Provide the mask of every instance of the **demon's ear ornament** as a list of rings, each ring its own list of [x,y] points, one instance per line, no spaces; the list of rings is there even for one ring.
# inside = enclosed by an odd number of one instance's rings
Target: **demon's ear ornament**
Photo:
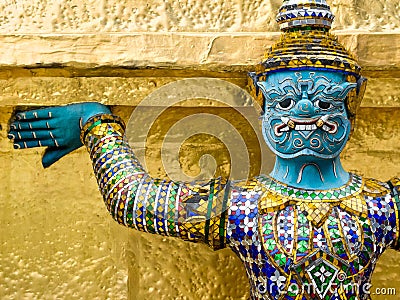
[[[346,103],[347,110],[349,119],[350,119],[352,126],[352,131],[354,130],[355,124],[355,120],[357,112],[360,106],[366,90],[367,82],[367,78],[361,76],[360,75],[358,79],[354,79],[354,76],[348,76],[347,79],[348,81],[357,83],[357,88],[350,92],[347,98]]]
[[[364,96],[366,90],[367,82],[367,78],[361,76],[357,81],[357,91],[358,101],[360,104]]]
[[[261,108],[261,112],[260,110],[259,113],[261,116],[265,111],[265,100],[262,92],[258,84],[258,82],[266,80],[266,76],[262,73],[253,72],[249,72],[248,75],[248,88],[250,92],[250,94],[253,98],[260,105],[256,106]]]

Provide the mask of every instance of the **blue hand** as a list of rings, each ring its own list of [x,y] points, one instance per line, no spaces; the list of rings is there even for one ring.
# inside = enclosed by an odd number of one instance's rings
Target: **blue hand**
[[[45,168],[48,167],[70,152],[82,146],[80,138],[81,125],[85,123],[91,116],[102,113],[109,114],[110,112],[109,108],[101,104],[92,102],[73,104],[65,106],[52,107],[17,113],[14,120],[10,126],[9,138],[14,140],[14,148],[17,149],[39,147],[48,147],[42,159],[42,163]]]

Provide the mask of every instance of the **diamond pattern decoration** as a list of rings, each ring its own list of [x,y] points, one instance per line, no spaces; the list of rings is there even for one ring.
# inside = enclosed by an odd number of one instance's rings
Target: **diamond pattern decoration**
[[[300,209],[306,212],[306,216],[308,220],[312,222],[313,225],[317,228],[321,227],[328,217],[332,209],[330,203],[312,202],[308,203],[301,203],[299,207],[300,207]]]
[[[307,273],[313,282],[313,286],[320,299],[324,299],[328,292],[338,273],[339,273],[339,269],[324,259],[320,258],[317,262],[313,264],[307,269]]]
[[[286,254],[292,253],[294,245],[294,236],[295,238],[294,229],[294,211],[293,207],[287,207],[286,209],[281,211],[278,216],[277,221],[277,227],[278,239],[280,244],[283,248]],[[267,226],[271,226],[267,222]]]
[[[268,189],[272,191],[279,192],[284,196],[294,197],[298,199],[305,200],[313,200],[317,199],[324,200],[335,200],[342,199],[348,197],[361,190],[363,184],[362,179],[359,175],[355,174],[351,174],[350,180],[344,188],[328,190],[319,191],[300,189],[290,187],[278,182],[267,176],[263,175],[257,177],[258,180],[265,185]]]
[[[351,276],[350,267],[348,263],[335,257],[328,252],[320,250],[315,252],[311,256],[300,261],[300,262],[293,266],[295,273],[299,280],[308,286],[305,292],[311,299],[316,300],[331,299],[336,292],[336,289],[339,287]],[[337,275],[341,274],[341,276]]]
[[[261,212],[271,212],[279,209],[283,209],[290,205],[299,205],[300,209],[304,211],[306,216],[313,224],[317,228],[323,225],[331,212],[333,207],[340,206],[344,209],[360,216],[367,216],[367,206],[364,198],[360,195],[363,185],[363,181],[361,177],[355,174],[351,174],[351,178],[347,185],[339,189],[321,191],[311,190],[302,190],[284,185],[266,176],[260,176],[256,179],[266,185],[266,190],[261,198],[260,205]]]

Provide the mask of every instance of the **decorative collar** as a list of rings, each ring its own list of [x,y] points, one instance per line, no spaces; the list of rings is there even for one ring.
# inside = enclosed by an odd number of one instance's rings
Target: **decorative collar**
[[[368,217],[368,210],[366,202],[362,193],[364,186],[364,181],[361,176],[354,174],[350,174],[350,181],[338,189],[322,190],[309,190],[292,187],[279,182],[268,176],[263,175],[256,178],[262,185],[262,189],[264,192],[259,201],[259,209],[261,214],[272,212],[283,209],[290,205],[296,205],[304,212],[308,219],[317,228],[323,225],[330,214],[333,207],[338,206],[347,211],[353,214],[364,217]]]

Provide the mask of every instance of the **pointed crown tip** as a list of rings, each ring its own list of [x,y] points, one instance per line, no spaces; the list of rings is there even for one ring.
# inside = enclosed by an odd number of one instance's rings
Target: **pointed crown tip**
[[[324,28],[329,30],[335,17],[331,11],[330,7],[325,0],[284,0],[282,5],[279,10],[276,20],[278,23],[282,31],[285,31],[296,28],[309,27],[314,28]]]

